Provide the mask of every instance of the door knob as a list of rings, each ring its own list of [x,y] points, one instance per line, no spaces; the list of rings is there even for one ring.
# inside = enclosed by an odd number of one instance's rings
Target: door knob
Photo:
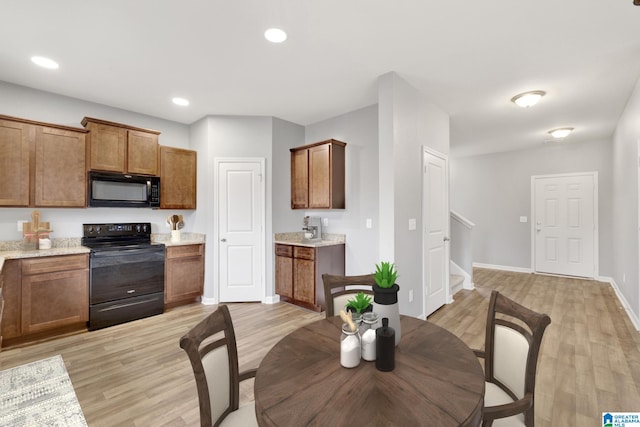
[[[447,236],[446,235],[443,239],[443,241],[448,242],[446,241],[450,241],[450,238]]]
[[[226,242],[226,238],[223,238],[219,240],[222,242]]]

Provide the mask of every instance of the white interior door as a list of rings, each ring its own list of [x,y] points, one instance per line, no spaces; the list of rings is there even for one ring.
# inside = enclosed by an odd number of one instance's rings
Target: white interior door
[[[534,268],[537,272],[593,278],[597,275],[597,173],[592,173],[533,177],[533,194],[534,213],[533,217],[534,249]]]
[[[233,302],[260,301],[264,293],[264,273],[265,257],[264,250],[265,208],[264,159],[218,159],[216,163],[217,169],[218,207],[217,211],[218,263],[219,298],[221,302]]]
[[[449,298],[449,254],[448,235],[449,231],[448,182],[448,163],[446,157],[432,152],[425,148],[423,154],[423,248],[424,260],[423,265],[424,299],[425,316],[428,316],[447,302]]]

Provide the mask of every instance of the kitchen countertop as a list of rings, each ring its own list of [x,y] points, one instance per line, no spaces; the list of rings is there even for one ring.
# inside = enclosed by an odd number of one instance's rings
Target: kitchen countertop
[[[44,250],[21,250],[22,241],[4,241],[0,242],[0,272],[1,274],[5,259],[17,259],[41,257],[90,253],[90,249],[81,245],[81,238],[56,238],[52,239],[52,248]],[[172,243],[170,234],[152,234],[152,243],[160,243],[166,246],[175,246],[205,243],[205,235],[196,233],[181,233],[181,241]]]
[[[274,242],[277,244],[284,244],[309,247],[320,247],[345,244],[346,242],[346,236],[343,234],[336,234],[322,233],[322,239],[317,241],[310,241],[304,238],[304,232],[290,232],[286,233],[274,233]]]

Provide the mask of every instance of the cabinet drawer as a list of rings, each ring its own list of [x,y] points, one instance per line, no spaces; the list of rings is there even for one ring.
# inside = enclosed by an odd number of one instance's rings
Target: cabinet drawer
[[[294,258],[298,258],[311,260],[315,260],[315,248],[298,246],[294,246]]]
[[[202,256],[204,253],[204,244],[196,244],[194,245],[171,246],[166,248],[166,258],[170,259],[179,258],[191,257],[198,256]]]
[[[88,254],[83,254],[81,255],[55,256],[25,259],[22,260],[22,275],[29,275],[61,271],[74,270],[88,269]]]
[[[276,244],[275,251],[276,255],[279,256],[289,257],[293,257],[293,246],[280,244]]]

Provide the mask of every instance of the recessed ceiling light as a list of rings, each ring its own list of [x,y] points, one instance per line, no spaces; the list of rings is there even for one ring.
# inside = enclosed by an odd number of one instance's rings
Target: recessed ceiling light
[[[59,68],[59,64],[56,62],[48,58],[40,56],[34,56],[30,58],[32,62],[44,68],[51,69],[55,69]]]
[[[548,132],[553,138],[557,139],[561,139],[566,137],[575,129],[570,127],[568,128],[560,128],[548,131]]]
[[[536,104],[546,93],[543,91],[531,91],[516,95],[510,100],[517,105],[524,108],[530,107]]]
[[[180,106],[187,106],[189,105],[189,101],[186,99],[178,97],[176,97],[172,99],[172,101],[173,103]]]
[[[269,41],[275,43],[279,43],[284,42],[287,38],[287,34],[282,30],[278,28],[271,28],[267,30],[266,30],[264,34],[265,38]]]

